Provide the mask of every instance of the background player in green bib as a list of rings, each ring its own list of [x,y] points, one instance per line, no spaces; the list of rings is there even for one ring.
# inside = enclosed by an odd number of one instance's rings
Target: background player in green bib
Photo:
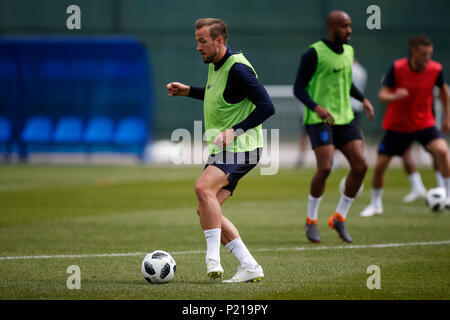
[[[195,24],[196,32],[197,50],[202,56],[203,61],[209,65],[206,87],[199,88],[172,81],[167,86],[170,96],[187,96],[204,100],[204,120],[206,135],[210,156],[203,172],[194,185],[199,205],[197,211],[205,235],[207,247],[206,262],[207,273],[210,278],[220,278],[224,271],[220,263],[220,243],[224,244],[240,262],[237,272],[232,278],[223,282],[234,282],[257,281],[264,277],[263,269],[256,261],[243,242],[236,227],[222,213],[221,206],[232,194],[239,180],[258,164],[263,145],[262,123],[274,113],[274,107],[265,89],[257,79],[256,72],[242,53],[236,53],[226,46],[228,37],[226,25],[222,20],[213,18],[198,19]]]
[[[351,20],[347,13],[340,11],[332,11],[327,17],[326,21],[328,32],[328,38],[319,41],[311,45],[308,51],[303,55],[294,87],[294,93],[306,106],[304,116],[304,124],[309,134],[316,158],[317,170],[312,180],[309,197],[307,218],[305,226],[306,235],[309,240],[317,243],[321,241],[320,235],[317,227],[318,209],[325,188],[326,180],[332,169],[334,152],[336,148],[340,150],[348,160],[351,168],[346,178],[345,188],[335,212],[328,220],[329,225],[338,232],[339,236],[346,242],[353,242],[346,226],[346,216],[366,174],[367,166],[363,151],[362,135],[354,120],[354,115],[351,107],[350,96],[363,102],[364,111],[371,121],[374,114],[372,105],[352,83],[352,64],[354,56],[353,49],[348,43],[351,33]]]

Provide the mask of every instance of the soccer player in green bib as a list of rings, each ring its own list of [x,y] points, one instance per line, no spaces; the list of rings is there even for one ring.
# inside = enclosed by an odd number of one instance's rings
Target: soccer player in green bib
[[[326,181],[332,168],[335,149],[339,149],[350,163],[350,171],[346,178],[345,189],[334,213],[328,220],[329,226],[337,231],[339,236],[346,242],[351,243],[352,239],[347,229],[346,222],[346,216],[353,201],[362,184],[367,169],[367,165],[363,151],[362,134],[354,120],[354,114],[351,107],[350,95],[363,103],[364,111],[371,121],[374,114],[372,105],[352,83],[352,65],[354,54],[352,46],[348,44],[352,30],[351,25],[351,19],[348,14],[342,11],[332,11],[326,18],[328,37],[312,44],[302,57],[294,88],[294,95],[306,105],[304,116],[304,121],[316,158],[317,170],[311,182],[306,223],[305,227],[307,239],[315,243],[320,243],[321,239],[317,226],[318,210],[325,188]]]
[[[167,85],[169,96],[187,96],[203,100],[205,133],[210,155],[204,170],[194,185],[198,201],[197,211],[206,240],[206,274],[213,279],[221,278],[224,271],[220,262],[220,247],[222,242],[240,262],[236,275],[223,282],[256,282],[264,277],[263,270],[246,247],[233,223],[222,214],[221,206],[232,194],[239,180],[258,164],[262,151],[263,143],[262,123],[275,112],[273,105],[265,89],[258,80],[255,70],[242,53],[234,53],[227,45],[228,32],[225,24],[222,20],[214,18],[206,18],[195,21],[195,38],[197,42],[197,50],[201,55],[204,63],[209,64],[207,86],[202,88],[190,86],[177,82],[172,82]]]

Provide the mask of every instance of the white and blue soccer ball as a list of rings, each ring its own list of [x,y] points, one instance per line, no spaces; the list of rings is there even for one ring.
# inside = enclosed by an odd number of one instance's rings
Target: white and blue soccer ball
[[[436,212],[444,210],[446,205],[446,193],[445,188],[440,187],[429,189],[426,195],[425,201],[427,206],[431,211]]]
[[[172,256],[168,252],[161,250],[155,250],[144,257],[141,268],[142,274],[147,281],[151,283],[166,283],[172,280],[175,274],[176,270],[176,263]]]

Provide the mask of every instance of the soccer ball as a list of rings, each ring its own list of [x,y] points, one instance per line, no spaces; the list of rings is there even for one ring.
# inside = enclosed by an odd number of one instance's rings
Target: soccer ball
[[[433,188],[428,191],[426,195],[425,201],[428,208],[434,212],[436,212],[441,211],[445,209],[446,201],[446,193],[445,188],[439,187],[437,188]]]
[[[176,263],[172,256],[168,253],[164,251],[160,250],[156,250],[146,255],[143,260],[141,270],[144,277],[148,282],[153,283],[166,283],[172,280],[176,271]]]
[[[345,190],[346,178],[345,176],[344,178],[342,178],[339,184],[339,190],[341,194],[344,193]],[[364,186],[362,183],[356,195],[357,196],[361,194],[364,188]]]

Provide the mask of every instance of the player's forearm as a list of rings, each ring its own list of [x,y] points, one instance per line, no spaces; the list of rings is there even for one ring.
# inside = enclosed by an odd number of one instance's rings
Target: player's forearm
[[[262,105],[257,105],[255,109],[248,115],[248,117],[241,122],[237,124],[232,127],[236,133],[239,131],[242,133],[252,128],[254,128],[261,124],[271,116],[275,113],[275,109],[272,103],[268,104]]]
[[[190,86],[189,93],[188,92],[188,97],[195,98],[195,99],[204,100],[205,90],[205,88]]]
[[[353,82],[352,83],[350,91],[350,96],[356,99],[361,102],[363,102],[364,98],[365,98],[362,92],[355,86]]]
[[[397,95],[396,97],[395,93],[389,91],[388,89],[382,88],[379,92],[378,97],[381,102],[385,103],[389,103],[393,101],[397,100]]]
[[[294,86],[294,94],[297,99],[298,99],[311,110],[315,110],[316,106],[318,105],[310,96],[307,92],[305,88],[300,86]]]
[[[294,96],[310,109],[314,110],[318,104],[313,100],[306,90],[307,85],[313,77],[316,71],[317,65],[317,55],[315,49],[310,48],[302,57],[294,85],[293,90]]]
[[[448,108],[449,102],[449,91],[448,86],[449,85],[445,84],[440,88],[439,93],[439,97],[441,101],[445,116],[446,119],[449,119],[449,112]]]

